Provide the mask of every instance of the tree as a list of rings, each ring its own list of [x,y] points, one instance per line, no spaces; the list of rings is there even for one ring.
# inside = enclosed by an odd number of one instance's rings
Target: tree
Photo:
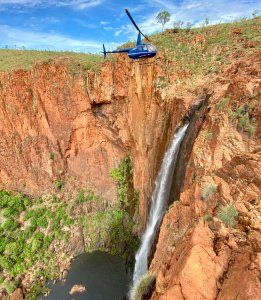
[[[173,26],[174,30],[178,31],[178,30],[182,29],[182,27],[184,23],[183,21],[179,20],[177,22],[176,20],[173,24]]]
[[[258,10],[254,10],[252,13],[253,18],[256,18],[260,13],[260,11]]]
[[[162,26],[162,30],[163,32],[166,23],[170,21],[170,13],[167,11],[163,11],[159,13],[158,14],[156,18],[157,22],[161,24]]]
[[[209,24],[209,18],[207,16],[205,19],[205,26],[208,26]]]
[[[187,22],[186,25],[186,29],[189,30],[191,29],[192,25],[192,23],[191,22]]]

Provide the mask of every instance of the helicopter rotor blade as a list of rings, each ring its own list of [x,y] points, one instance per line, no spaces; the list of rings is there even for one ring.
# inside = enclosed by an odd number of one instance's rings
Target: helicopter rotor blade
[[[125,11],[129,18],[133,24],[134,26],[142,36],[150,42],[152,41],[147,37],[147,36],[142,33],[138,26],[135,22],[131,15],[130,14],[128,10],[129,9],[125,9]]]

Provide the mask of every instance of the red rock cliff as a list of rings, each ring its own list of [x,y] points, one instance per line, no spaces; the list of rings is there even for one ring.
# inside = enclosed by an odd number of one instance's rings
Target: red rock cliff
[[[169,63],[160,58],[150,60],[146,64],[138,62],[132,63],[122,55],[117,61],[104,63],[98,74],[83,71],[78,75],[73,75],[60,63],[37,64],[31,71],[18,71],[0,74],[0,185],[5,188],[22,191],[35,195],[53,191],[55,181],[62,180],[66,188],[89,187],[100,193],[109,201],[113,201],[115,194],[115,185],[108,175],[110,171],[126,153],[131,153],[134,161],[134,184],[140,195],[139,202],[140,215],[145,222],[154,180],[167,144],[191,105],[197,103],[200,92],[206,90],[212,94],[203,127],[195,141],[185,175],[184,185],[178,202],[174,203],[165,216],[150,271],[157,274],[156,287],[151,299],[257,299],[260,294],[260,136],[260,63],[257,56],[246,56],[243,61],[239,56],[229,65],[223,67],[220,74],[197,78],[193,84],[187,79],[189,75],[166,71]],[[218,217],[219,208],[229,204],[235,206],[239,213],[235,227],[226,226]],[[256,130],[252,137],[239,123],[237,109],[246,110],[255,121]],[[204,199],[202,195],[205,186],[210,184],[216,187],[212,195]],[[162,76],[169,75],[167,88],[159,84]]]
[[[0,73],[0,141],[1,145],[0,162],[0,185],[5,188],[22,191],[34,195],[51,192],[54,187],[55,182],[59,180],[65,183],[65,188],[70,189],[81,186],[91,188],[103,195],[107,199],[112,201],[115,195],[115,185],[108,175],[111,169],[115,167],[123,156],[131,152],[134,162],[134,172],[135,188],[139,191],[140,197],[139,209],[144,222],[146,218],[149,199],[155,176],[167,143],[177,125],[185,114],[192,98],[176,98],[172,94],[166,95],[166,91],[157,87],[158,79],[163,73],[161,60],[150,60],[146,64],[137,62],[131,63],[127,57],[122,57],[115,62],[104,63],[98,74],[83,71],[78,75],[72,75],[64,65],[57,63],[50,63],[35,65],[31,71],[18,70],[12,73]]]
[[[157,274],[155,290],[151,299],[194,299],[260,299],[261,290],[260,277],[261,224],[260,189],[261,185],[260,120],[260,61],[258,57],[252,57],[245,61],[239,59],[228,67],[224,67],[222,75],[214,79],[211,83],[213,94],[210,99],[209,108],[203,127],[195,141],[186,172],[184,184],[179,201],[174,202],[165,216],[162,224],[156,251],[149,272]],[[235,207],[239,213],[235,224],[226,225],[220,213],[221,207]],[[241,115],[248,113],[255,117],[256,123],[256,133],[251,137],[246,127],[242,126]],[[208,193],[210,187],[214,187],[212,191]],[[242,109],[247,110],[242,114]]]

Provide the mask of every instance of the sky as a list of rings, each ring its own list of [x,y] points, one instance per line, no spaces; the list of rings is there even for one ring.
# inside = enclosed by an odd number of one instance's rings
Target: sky
[[[173,22],[181,20],[185,23],[189,22],[196,26],[200,26],[207,16],[211,24],[230,21],[244,17],[251,17],[254,10],[261,11],[261,0],[143,0],[116,1],[108,0],[0,0],[0,47],[11,47],[31,49],[58,50],[98,53],[105,42],[107,49],[112,49],[127,41],[136,39],[137,33],[124,12],[124,8],[128,8],[141,29],[146,34],[151,34],[161,30],[160,24],[155,21],[156,15],[163,10],[169,11],[172,19],[167,23],[166,28],[173,27]]]

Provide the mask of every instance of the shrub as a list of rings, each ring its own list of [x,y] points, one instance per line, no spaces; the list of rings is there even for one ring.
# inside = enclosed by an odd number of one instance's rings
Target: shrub
[[[11,282],[6,283],[5,288],[8,294],[12,294],[17,287],[17,283],[13,281],[9,281]]]
[[[37,223],[37,225],[41,228],[47,228],[48,224],[48,222],[46,216],[40,216],[42,217],[38,218]]]
[[[16,229],[20,226],[20,223],[17,221],[13,219],[15,218],[11,218],[7,219],[2,225],[2,228],[6,231],[8,232],[9,230],[10,232],[15,230]]]
[[[52,160],[54,160],[54,153],[52,152],[49,153],[49,158]]]
[[[118,185],[117,194],[118,201],[124,209],[128,208],[131,203],[134,207],[135,206],[137,199],[137,194],[134,189],[133,184],[133,163],[130,156],[126,156],[126,157],[122,159],[118,167],[112,170],[110,174],[111,177],[116,181]]]
[[[216,191],[217,190],[217,186],[216,185],[211,183],[207,183],[206,185],[205,183],[202,193],[202,198],[205,200],[209,199]]]
[[[3,210],[3,216],[7,218],[17,215],[24,210],[25,210],[25,206],[23,196],[21,195],[12,195],[8,193],[4,193],[2,192],[0,196],[0,208],[4,209]]]
[[[81,204],[85,202],[86,201],[85,194],[84,190],[82,190],[84,189],[80,190],[78,194],[76,199],[76,203]]]
[[[63,183],[61,180],[55,180],[54,185],[56,189],[61,190],[64,184]]]
[[[237,129],[239,130],[248,133],[250,137],[251,136],[253,135],[256,129],[256,127],[254,123],[254,118],[252,118],[250,117],[248,112],[249,108],[247,105],[239,107],[236,111],[234,111],[230,109],[229,110],[228,112],[230,121],[236,123],[237,125]]]
[[[221,208],[218,214],[218,218],[227,225],[231,226],[231,227],[235,226],[236,222],[236,219],[238,215],[238,212],[236,208],[231,204],[221,207]]]
[[[97,202],[101,202],[102,200],[102,198],[94,193],[92,190],[86,190],[86,191],[82,189],[83,190],[80,190],[77,196],[76,201],[77,204],[81,204],[87,201]]]
[[[213,137],[213,133],[208,130],[206,130],[205,137],[206,140],[211,140]]]
[[[147,273],[147,274],[142,277],[133,287],[131,291],[130,299],[133,300],[142,300],[144,295],[147,295],[150,291],[152,287],[155,283],[155,275],[152,275]]]
[[[250,119],[248,112],[245,113],[240,115],[238,119],[238,125],[237,125],[240,130],[247,132],[251,136],[253,135],[256,129],[255,125],[253,125]]]
[[[5,254],[7,254],[9,256],[13,256],[14,258],[18,257],[20,253],[21,253],[23,249],[21,249],[20,244],[15,242],[10,242],[12,243],[7,244],[5,248]]]
[[[215,106],[218,111],[221,111],[227,107],[229,103],[230,98],[226,97],[228,98],[225,97],[221,99],[216,105],[217,106]]]
[[[4,282],[4,278],[1,274],[0,277],[0,285]]]
[[[212,216],[210,214],[206,214],[206,216],[205,214],[203,218],[204,220],[204,221],[208,222],[212,221]]]

